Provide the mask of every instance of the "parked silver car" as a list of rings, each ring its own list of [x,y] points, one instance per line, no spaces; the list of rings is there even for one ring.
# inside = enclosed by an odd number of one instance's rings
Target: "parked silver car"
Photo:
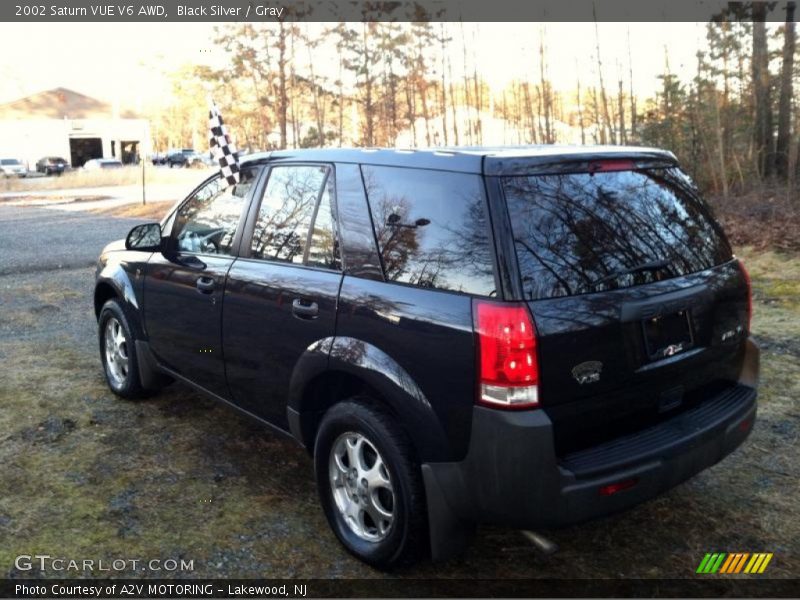
[[[28,173],[27,167],[17,159],[11,158],[2,158],[0,161],[0,174],[7,178],[14,176],[15,177],[26,177]]]

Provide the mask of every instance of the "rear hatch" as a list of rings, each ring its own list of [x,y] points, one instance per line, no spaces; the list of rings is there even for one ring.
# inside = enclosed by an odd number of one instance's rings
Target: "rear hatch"
[[[676,166],[615,159],[568,165],[548,174],[500,177],[510,217],[524,294],[532,313],[538,335],[541,403],[554,423],[557,454],[562,455],[643,428],[691,408],[736,382],[743,357],[748,325],[748,292],[744,275],[724,235],[688,177]]]

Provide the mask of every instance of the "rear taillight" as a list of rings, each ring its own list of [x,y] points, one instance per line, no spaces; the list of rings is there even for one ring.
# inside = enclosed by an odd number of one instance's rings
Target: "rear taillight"
[[[740,259],[738,262],[746,284],[747,290],[747,331],[750,332],[753,311],[752,292],[752,283],[748,272],[743,262]]]
[[[478,387],[478,403],[497,408],[516,409],[527,409],[537,407],[539,403],[538,391],[539,375],[536,335],[534,325],[527,307],[521,304],[489,302],[476,300],[473,305],[474,325],[477,339]]]

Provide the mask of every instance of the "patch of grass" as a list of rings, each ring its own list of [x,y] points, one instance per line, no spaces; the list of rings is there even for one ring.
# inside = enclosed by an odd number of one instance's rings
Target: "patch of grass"
[[[117,186],[142,184],[142,171],[141,166],[127,166],[123,168],[91,171],[76,169],[67,172],[60,176],[16,179],[0,179],[0,191],[27,191]],[[177,183],[191,185],[196,183],[207,169],[173,169],[162,167],[155,167],[148,164],[145,168],[145,179],[147,184],[166,184]]]
[[[117,217],[138,218],[145,220],[149,220],[158,221],[166,215],[169,210],[175,203],[171,201],[165,201],[163,202],[149,202],[144,205],[140,204],[127,204],[115,207],[103,209],[95,209],[91,212],[98,214]]]
[[[772,250],[762,251],[757,250],[750,246],[746,246],[737,249],[736,253],[745,263],[752,278],[776,279],[794,281],[800,281],[800,253],[784,252]]]

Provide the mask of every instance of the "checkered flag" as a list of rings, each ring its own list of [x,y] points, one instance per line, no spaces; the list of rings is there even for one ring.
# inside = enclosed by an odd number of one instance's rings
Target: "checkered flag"
[[[240,168],[238,154],[234,145],[231,141],[221,115],[217,107],[212,100],[209,115],[210,141],[210,150],[215,161],[219,163],[221,176],[225,178],[229,185],[233,185],[239,182],[240,178]]]

